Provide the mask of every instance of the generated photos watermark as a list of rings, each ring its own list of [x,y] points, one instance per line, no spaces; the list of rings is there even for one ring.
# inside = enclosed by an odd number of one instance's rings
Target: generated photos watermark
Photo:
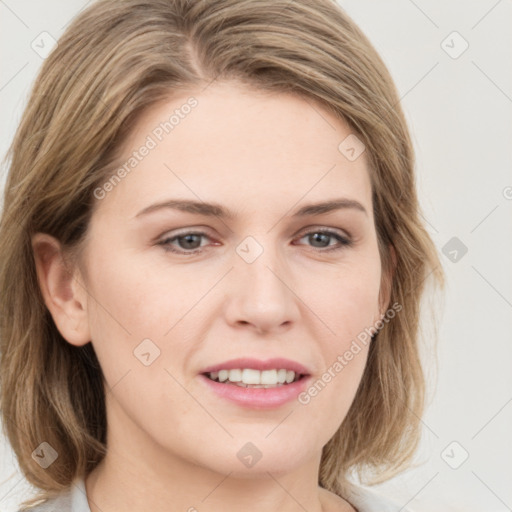
[[[341,355],[338,355],[336,359],[312,385],[305,391],[299,394],[297,398],[302,405],[306,405],[310,403],[311,399],[318,395],[349,363],[356,356],[361,352],[362,346],[366,346],[371,339],[371,337],[384,327],[384,325],[396,316],[403,308],[400,303],[395,302],[375,324],[368,328],[366,328],[357,335],[356,339],[352,340],[350,347]]]
[[[102,186],[96,188],[93,193],[94,197],[99,200],[104,199],[108,193],[112,191],[131,171],[137,167],[139,163],[157,147],[160,142],[185,119],[198,104],[198,100],[191,96],[187,101],[178,108],[175,109],[168,119],[163,121],[152,130],[147,136],[144,143],[137,149],[133,151],[131,155],[112,175]]]

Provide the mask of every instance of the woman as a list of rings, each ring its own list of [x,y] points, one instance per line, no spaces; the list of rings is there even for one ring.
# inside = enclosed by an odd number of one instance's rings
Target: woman
[[[351,473],[370,483],[385,480],[407,466],[418,444],[424,396],[424,380],[418,350],[420,299],[427,281],[443,282],[435,247],[423,226],[416,194],[412,145],[391,77],[370,42],[332,0],[103,1],[91,5],[75,19],[43,65],[11,149],[1,228],[1,405],[5,431],[25,477],[42,492],[23,506],[46,500],[31,510],[113,511],[224,510],[383,511],[401,507],[354,483]]]

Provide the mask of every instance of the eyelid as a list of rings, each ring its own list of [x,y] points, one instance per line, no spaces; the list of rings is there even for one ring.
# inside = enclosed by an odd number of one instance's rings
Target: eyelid
[[[347,230],[343,230],[339,228],[332,227],[324,225],[311,225],[313,226],[308,226],[299,231],[299,236],[302,232],[306,235],[312,232],[322,232],[322,231],[326,232],[339,234],[339,235],[351,240],[352,238],[351,234]]]
[[[324,226],[308,226],[295,235],[293,240],[299,240],[313,234],[318,233],[324,234],[337,240],[337,244],[331,245],[321,248],[316,248],[308,245],[309,250],[320,255],[334,254],[335,255],[339,253],[343,250],[353,246],[354,241],[350,234],[346,232],[342,234],[341,229]],[[172,248],[171,242],[175,241],[179,238],[188,235],[194,235],[213,240],[215,239],[209,234],[209,230],[203,227],[200,229],[190,227],[180,229],[178,232],[167,232],[160,238],[156,245],[161,246],[166,252],[185,257],[192,257],[203,253],[209,249],[208,245],[191,250],[179,249]],[[219,245],[219,243],[214,241],[213,245]]]

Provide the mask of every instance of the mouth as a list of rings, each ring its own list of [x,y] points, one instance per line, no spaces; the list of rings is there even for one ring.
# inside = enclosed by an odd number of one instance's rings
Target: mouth
[[[236,368],[234,369],[222,369],[218,371],[206,372],[202,375],[215,382],[247,388],[274,388],[288,385],[298,381],[308,376],[308,374],[301,373],[285,368],[279,368],[264,370],[259,370],[251,368]]]
[[[303,365],[295,361],[283,358],[275,358],[267,360],[263,360],[252,358],[239,358],[214,365],[203,369],[200,374],[201,380],[206,384],[206,388],[216,396],[242,407],[253,409],[272,409],[277,408],[295,400],[298,394],[305,389],[312,377],[311,372]]]

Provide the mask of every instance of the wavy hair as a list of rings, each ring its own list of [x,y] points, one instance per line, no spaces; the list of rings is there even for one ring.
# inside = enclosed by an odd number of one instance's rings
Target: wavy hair
[[[347,123],[366,148],[372,188],[373,209],[384,275],[390,275],[390,303],[402,304],[403,310],[381,328],[370,345],[366,367],[354,401],[336,433],[323,448],[319,476],[321,486],[343,497],[350,486],[349,472],[360,475],[379,474],[371,483],[392,477],[412,460],[421,436],[421,418],[425,403],[425,380],[420,351],[422,298],[427,281],[443,286],[444,278],[437,251],[425,228],[416,191],[414,151],[397,91],[387,68],[368,39],[334,0],[99,0],[76,16],[41,67],[7,157],[8,169],[0,228],[0,403],[3,428],[27,480],[42,491],[23,506],[55,496],[68,487],[76,476],[86,477],[106,455],[106,414],[102,372],[91,343],[79,348],[67,343],[55,326],[38,285],[30,237],[39,231],[55,236],[72,257],[78,259],[95,203],[94,190],[111,176],[116,153],[143,111],[174,93],[208,85],[215,80],[233,80],[258,90],[293,93],[322,106]],[[32,457],[33,450],[45,441],[59,453],[55,462],[44,470]]]

